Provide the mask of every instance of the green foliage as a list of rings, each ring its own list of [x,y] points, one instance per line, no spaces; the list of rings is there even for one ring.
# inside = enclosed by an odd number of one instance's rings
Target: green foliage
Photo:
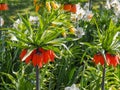
[[[32,82],[33,81],[30,81],[28,76],[30,75],[26,75],[25,68],[27,67],[22,66],[22,68],[19,68],[21,69],[16,72],[15,71],[11,72],[14,74],[11,74],[3,72],[0,73],[1,79],[1,84],[0,82],[1,88],[2,89],[10,90],[8,89],[17,90],[33,90],[33,86],[34,86]],[[7,80],[8,81],[5,81],[5,77]]]
[[[33,9],[32,5],[28,8],[28,3],[30,6],[31,2],[20,0],[16,0],[13,6],[9,6],[13,9],[15,5],[19,7],[18,11],[14,12],[14,10],[6,11],[4,15],[2,11],[2,15],[5,17],[17,12],[24,12],[16,17],[22,20],[22,24],[19,24],[17,28],[7,28],[6,30],[4,28],[0,28],[0,30],[5,30],[5,31],[1,31],[0,40],[0,90],[35,90],[35,70],[31,64],[26,65],[23,61],[22,64],[19,59],[19,55],[22,48],[28,48],[30,52],[37,47],[42,47],[46,49],[51,49],[55,51],[57,56],[54,63],[50,63],[44,66],[40,70],[40,82],[41,90],[64,90],[65,87],[70,86],[74,83],[79,86],[80,90],[100,90],[101,86],[102,76],[102,66],[99,65],[95,66],[92,61],[93,54],[102,49],[114,53],[119,52],[120,47],[119,43],[120,41],[119,34],[120,30],[119,23],[114,22],[114,20],[111,20],[113,16],[113,12],[106,10],[100,9],[102,10],[96,10],[94,17],[90,22],[83,22],[79,21],[79,26],[83,26],[85,30],[85,35],[81,38],[77,42],[73,35],[70,34],[69,31],[70,26],[72,25],[70,21],[70,14],[66,13],[63,11],[58,9],[48,12],[45,7],[40,9],[39,13],[31,13],[38,17],[38,24],[32,24],[29,19],[30,14],[25,15],[26,10],[30,11]],[[105,90],[120,90],[120,66],[119,64],[116,68],[110,67],[106,67],[105,86]],[[9,35],[11,32],[19,41],[11,41]],[[66,38],[62,36],[62,32],[66,32],[67,36]],[[4,27],[7,26],[13,22],[8,21]],[[10,5],[14,2],[8,1]],[[21,8],[27,7],[27,9],[23,9]],[[39,0],[43,2],[45,0]],[[24,2],[21,5],[20,2]],[[63,2],[65,4],[65,0]],[[76,1],[74,0],[76,4]],[[81,1],[87,1],[83,0]],[[23,11],[20,11],[22,9]]]

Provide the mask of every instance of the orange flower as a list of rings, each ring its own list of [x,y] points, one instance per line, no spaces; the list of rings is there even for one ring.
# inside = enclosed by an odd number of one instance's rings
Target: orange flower
[[[33,65],[36,66],[38,65],[41,69],[43,62],[43,55],[39,53],[35,53],[33,56],[32,61]]]
[[[106,57],[106,62],[109,66],[113,66],[116,67],[119,63],[119,57],[116,55],[111,54],[107,52],[105,55]],[[103,65],[105,64],[104,59],[104,58],[101,53],[97,53],[99,54],[95,54],[93,58],[93,62],[94,60],[95,64],[99,64],[99,62],[102,66]]]
[[[72,5],[71,10],[70,11],[74,13],[76,13],[77,9],[76,5]]]
[[[4,3],[0,3],[0,10],[8,10],[8,5]]]
[[[26,64],[28,64],[31,60],[33,64],[33,66],[37,66],[41,68],[43,65],[44,64],[46,64],[50,61],[54,62],[52,61],[54,61],[55,55],[54,51],[50,50],[44,50],[43,48],[39,48],[34,50],[33,51],[25,60]],[[26,49],[22,50],[22,51],[20,55],[20,59],[22,59],[27,53],[27,49]]]
[[[46,53],[48,54],[49,58],[50,61],[54,61],[55,55],[53,51],[52,50],[48,50]]]
[[[65,4],[63,9],[67,11],[70,11],[72,6],[71,4]]]
[[[97,64],[101,63],[99,64],[104,65],[104,58],[101,53],[96,54],[94,55],[93,60],[95,63],[96,64]]]
[[[117,66],[118,63],[119,65],[119,57],[117,55],[109,54],[111,53],[106,53],[106,56],[108,65],[111,65],[115,67]]]

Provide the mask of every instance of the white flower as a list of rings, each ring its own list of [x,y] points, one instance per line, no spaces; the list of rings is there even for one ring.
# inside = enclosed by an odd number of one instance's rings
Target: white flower
[[[116,7],[116,6],[120,5],[120,2],[117,0],[111,0],[111,3],[110,3],[112,7]]]
[[[4,23],[4,19],[0,16],[0,27],[2,27]]]
[[[79,11],[78,16],[78,20],[82,19],[83,18],[85,14],[85,10],[82,8],[80,8]]]
[[[108,9],[106,10],[111,9],[110,2],[111,1],[107,0],[106,3],[105,8]]]
[[[93,15],[92,11],[87,10],[85,15],[84,18],[85,21],[90,21],[92,18],[94,14]]]
[[[115,15],[119,18],[120,14],[120,5],[119,5],[115,7],[114,6],[114,11]]]
[[[22,20],[20,19],[18,19],[14,22],[13,27],[17,29],[20,24],[22,24]]]
[[[78,16],[79,12],[79,11],[81,7],[79,3],[77,5],[76,3],[76,7],[77,11],[76,13]]]
[[[82,19],[85,14],[85,9],[84,11],[82,7],[80,7],[80,4],[76,4],[77,10],[77,12],[75,14],[71,13],[71,21],[76,22],[74,21]]]
[[[78,38],[82,38],[83,35],[85,35],[85,32],[84,32],[82,27],[77,27],[76,32],[76,36],[77,34]]]
[[[86,3],[83,8],[85,9],[83,10],[89,10],[89,3]]]
[[[40,19],[36,16],[31,16],[30,15],[29,20],[32,24],[36,24],[39,20]]]
[[[79,87],[78,89],[74,83],[71,87],[66,87],[65,90],[79,90]]]

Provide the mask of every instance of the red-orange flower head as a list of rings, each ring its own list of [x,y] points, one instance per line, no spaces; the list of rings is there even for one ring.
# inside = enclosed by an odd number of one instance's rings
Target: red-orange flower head
[[[106,53],[106,57],[108,65],[111,65],[115,67],[119,64],[119,57],[117,55],[109,54],[111,53]]]
[[[44,65],[42,64],[46,64],[50,61],[52,61],[53,63],[55,56],[55,55],[54,51],[50,50],[44,50],[43,48],[40,48],[33,50],[31,54],[25,59],[25,62],[28,64],[31,60],[33,64],[33,66],[39,66],[40,68]],[[22,59],[27,53],[27,49],[23,49],[20,55],[20,59],[22,60]]]
[[[105,55],[106,57],[106,62],[109,66],[113,66],[116,67],[119,63],[119,57],[116,55],[111,54],[107,52]],[[95,54],[93,58],[93,62],[94,60],[95,64],[99,64],[99,62],[102,66],[103,64],[104,66],[105,62],[103,55],[100,53],[96,54]]]
[[[5,3],[0,3],[0,10],[8,10],[8,5]]]
[[[101,53],[98,53],[94,55],[93,60],[95,63],[95,64],[99,64],[100,63],[102,65],[104,65],[104,58]]]

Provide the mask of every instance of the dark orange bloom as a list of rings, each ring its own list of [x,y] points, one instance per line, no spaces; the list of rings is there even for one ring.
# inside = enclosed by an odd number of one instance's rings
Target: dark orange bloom
[[[39,53],[35,53],[33,56],[32,61],[33,65],[35,66],[39,65],[37,66],[42,67],[43,57],[43,55]]]
[[[72,5],[71,10],[70,11],[74,13],[76,13],[77,9],[76,5]]]
[[[101,63],[99,64],[104,65],[104,58],[101,53],[96,54],[94,55],[93,60],[95,63],[96,64],[97,64]]]
[[[70,4],[65,4],[63,8],[64,10],[69,11],[71,10],[72,5]]]
[[[108,65],[111,65],[115,67],[117,66],[118,63],[119,65],[119,57],[117,55],[109,54],[111,53],[106,53],[106,56]]]
[[[47,52],[49,56],[50,61],[54,61],[55,55],[53,51],[52,50],[48,50],[48,52]]]
[[[105,55],[106,57],[106,62],[109,66],[113,66],[116,67],[119,63],[119,57],[116,55],[111,54],[107,52]],[[104,59],[104,58],[101,53],[97,53],[99,54],[95,54],[93,58],[93,62],[94,60],[95,64],[99,64],[99,62],[102,66],[103,65],[105,64]]]
[[[43,48],[39,48],[34,50],[33,51],[25,60],[25,62],[28,64],[31,60],[33,64],[33,66],[37,66],[41,68],[43,65],[43,64],[47,64],[50,60],[51,61],[53,62],[55,57],[54,51],[50,50],[44,50]],[[26,55],[27,51],[25,48],[21,53],[20,55],[20,59],[21,59]]]
[[[0,3],[0,10],[8,10],[8,5],[4,3]]]

